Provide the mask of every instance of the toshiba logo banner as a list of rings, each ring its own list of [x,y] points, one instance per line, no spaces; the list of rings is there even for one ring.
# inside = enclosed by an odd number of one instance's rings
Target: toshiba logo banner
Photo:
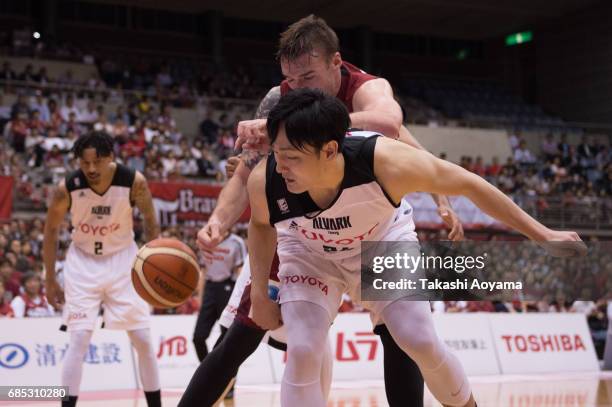
[[[595,371],[599,369],[593,344],[585,317],[581,314],[490,314],[489,319],[502,373],[534,373],[572,371]]]

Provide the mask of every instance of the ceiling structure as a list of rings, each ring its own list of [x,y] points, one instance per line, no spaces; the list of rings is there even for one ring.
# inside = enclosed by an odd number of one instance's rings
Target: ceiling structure
[[[122,0],[120,4],[141,7],[200,13],[210,10],[220,10],[224,16],[237,18],[281,22],[291,22],[311,13],[324,17],[331,26],[338,28],[347,28],[361,25],[368,26],[377,31],[430,35],[452,38],[481,40],[531,28],[535,25],[588,8],[602,0],[371,0],[235,0]],[[119,4],[117,0],[93,0],[94,2]]]

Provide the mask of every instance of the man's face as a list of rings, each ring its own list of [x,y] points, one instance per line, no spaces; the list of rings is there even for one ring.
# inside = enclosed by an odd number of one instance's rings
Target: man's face
[[[18,240],[13,240],[11,243],[10,247],[11,251],[12,251],[17,254],[21,254],[21,248],[22,250],[21,242]]]
[[[41,282],[39,278],[36,277],[28,279],[25,283],[25,289],[29,295],[36,295],[40,293],[41,286]]]
[[[289,192],[299,194],[314,188],[320,185],[320,181],[324,175],[325,168],[324,163],[324,152],[315,152],[314,148],[310,146],[306,146],[304,150],[299,150],[290,144],[286,136],[284,125],[279,128],[278,135],[272,147],[276,162],[276,170],[283,178],[288,188]]]
[[[281,70],[286,79],[290,89],[311,88],[318,89],[332,96],[336,95],[338,91],[339,76],[339,72],[342,61],[339,53],[337,52],[330,57],[325,55],[322,51],[315,49],[311,54],[306,53],[293,60],[289,61],[285,59],[281,59]]]
[[[110,175],[112,168],[111,164],[113,160],[113,156],[104,157],[98,156],[94,148],[88,148],[83,151],[82,155],[79,159],[80,168],[85,175],[89,184],[92,185],[98,185],[103,177]]]
[[[1,265],[0,266],[0,279],[2,279],[6,281],[9,280],[13,272],[13,268],[9,262],[6,262]]]

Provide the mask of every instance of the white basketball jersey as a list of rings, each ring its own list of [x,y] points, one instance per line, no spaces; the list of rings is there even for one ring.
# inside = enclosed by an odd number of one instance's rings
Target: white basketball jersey
[[[118,163],[110,186],[104,194],[99,194],[90,188],[86,178],[80,169],[66,177],[66,186],[69,192],[71,201],[70,208],[72,227],[72,243],[81,250],[94,256],[106,256],[117,252],[133,244],[134,240],[133,225],[133,212],[130,194],[135,175],[135,171]]]
[[[234,269],[243,265],[246,254],[246,247],[242,238],[234,234],[230,234],[226,239],[217,246],[218,248],[223,250],[215,254],[215,258],[212,263],[206,262],[201,262],[201,264],[206,270],[206,281],[219,282],[232,278],[235,279],[234,273]]]
[[[269,155],[267,165],[266,190],[271,224],[276,228],[278,235],[278,254],[290,253],[296,243],[303,245],[322,257],[330,259],[341,259],[361,254],[361,242],[381,240],[392,227],[401,226],[408,228],[413,227],[411,212],[393,202],[376,179],[373,171],[374,149],[378,135],[370,132],[351,132],[351,137],[345,139],[342,151],[345,161],[345,172],[340,191],[328,209],[320,209],[307,193],[295,194],[288,192],[285,182],[275,169],[276,165],[274,157]]]

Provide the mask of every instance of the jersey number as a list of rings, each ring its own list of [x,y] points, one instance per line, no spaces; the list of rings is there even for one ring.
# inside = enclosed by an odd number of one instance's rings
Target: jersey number
[[[94,242],[94,253],[97,255],[102,255],[103,243],[101,242]]]

